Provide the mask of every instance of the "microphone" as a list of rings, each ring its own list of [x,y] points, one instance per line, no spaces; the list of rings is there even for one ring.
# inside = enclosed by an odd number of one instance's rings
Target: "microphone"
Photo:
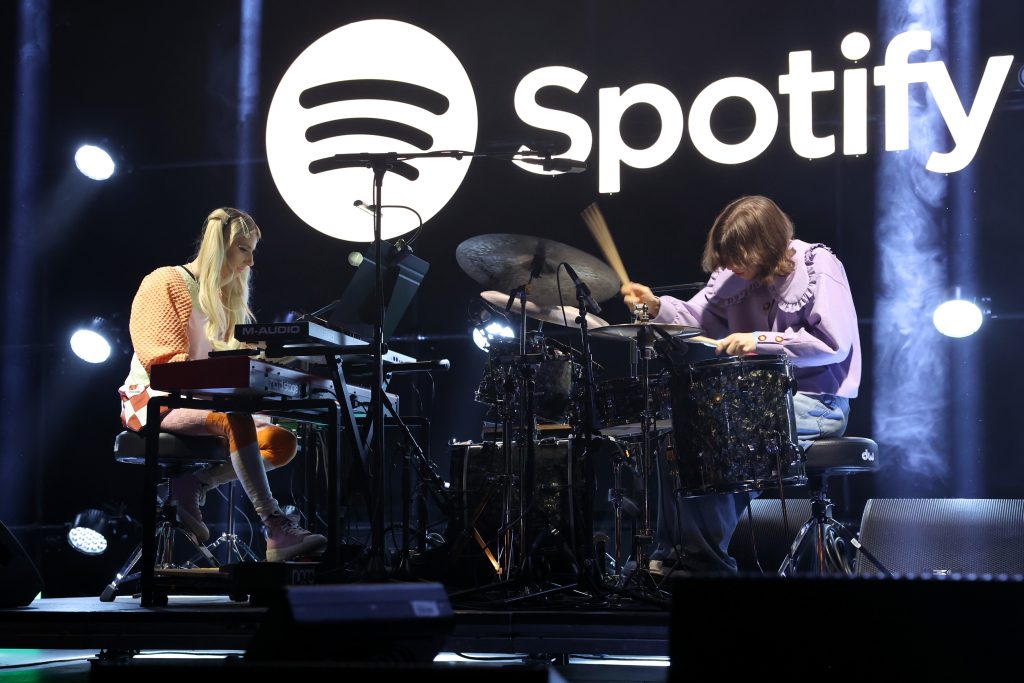
[[[353,202],[353,206],[362,210],[369,214],[374,215],[378,209],[377,205],[367,204],[360,199],[357,199]]]
[[[585,300],[590,311],[596,314],[601,312],[601,308],[593,298],[588,286],[581,280],[569,264],[563,262],[562,264],[565,270],[576,286],[578,292]]]
[[[563,158],[530,159],[525,158],[517,160],[520,162],[542,166],[543,170],[549,171],[568,173],[580,173],[587,170],[587,162]]]

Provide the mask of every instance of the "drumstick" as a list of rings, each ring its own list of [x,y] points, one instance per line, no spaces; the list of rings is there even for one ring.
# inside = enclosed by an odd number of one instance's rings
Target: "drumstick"
[[[619,278],[622,285],[626,285],[630,281],[615,245],[607,224],[597,204],[593,203],[583,210],[582,217],[609,264]]]
[[[685,338],[685,341],[690,342],[698,343],[709,346],[717,347],[718,341],[714,339],[700,335]]]

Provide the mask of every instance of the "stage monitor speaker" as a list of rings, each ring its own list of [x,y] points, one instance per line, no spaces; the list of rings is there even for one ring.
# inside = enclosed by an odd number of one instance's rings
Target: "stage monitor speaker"
[[[1024,621],[1008,616],[1024,599],[1024,581],[941,578],[889,579],[870,577],[681,577],[673,580],[670,682],[679,683],[756,674],[789,680],[867,680],[903,678],[922,681],[926,674],[948,681],[951,673],[964,673],[967,680],[982,680],[982,672],[1009,666],[1016,670],[1024,629]]]
[[[0,523],[0,608],[9,607],[23,607],[29,605],[43,589],[43,581],[37,569],[19,542],[1,521]]]
[[[887,569],[894,574],[927,575],[971,574],[1024,575],[1024,500],[996,499],[871,499],[866,504],[860,530],[860,542]],[[856,574],[867,575],[877,573],[877,568],[861,554],[857,559]]]
[[[782,500],[775,498],[758,498],[751,501],[750,509],[753,520],[754,535],[752,540],[749,520],[745,511],[741,516],[729,546],[729,553],[736,561],[740,572],[755,572],[761,570],[770,573],[777,571],[786,557],[793,542],[803,525],[811,516],[810,499],[787,497],[785,502],[788,529],[784,523]]]
[[[247,660],[261,661],[432,662],[455,624],[453,613],[443,585],[435,583],[391,583],[300,586],[286,587],[271,604],[265,619],[254,636],[245,656]]]

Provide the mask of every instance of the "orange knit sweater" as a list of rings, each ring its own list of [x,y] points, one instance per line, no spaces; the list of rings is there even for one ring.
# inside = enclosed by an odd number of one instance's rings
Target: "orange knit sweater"
[[[152,272],[144,278],[132,304],[129,328],[134,349],[147,374],[154,363],[178,362],[188,360],[189,354],[188,324],[192,309],[192,301],[187,287],[179,271],[174,267],[163,267]]]
[[[129,329],[135,353],[128,376],[119,390],[122,406],[121,415],[122,423],[130,429],[139,430],[147,423],[147,402],[154,393],[149,386],[150,368],[155,364],[189,360],[189,322],[193,309],[192,296],[180,270],[175,267],[163,267],[152,272],[144,278],[132,304]]]

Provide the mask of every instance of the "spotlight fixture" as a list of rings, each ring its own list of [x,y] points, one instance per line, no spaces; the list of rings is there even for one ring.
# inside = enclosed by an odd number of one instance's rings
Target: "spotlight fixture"
[[[478,326],[473,328],[472,334],[473,340],[477,347],[484,351],[488,351],[490,344],[490,340],[497,338],[514,338],[515,334],[511,327],[499,321],[493,321],[483,326]]]
[[[98,509],[87,509],[76,515],[67,536],[68,544],[76,550],[86,555],[97,556],[105,552],[108,546],[107,533],[110,526],[110,519],[106,513]]]
[[[80,328],[74,331],[69,340],[70,346],[74,354],[83,361],[94,364],[103,363],[108,359],[111,353],[110,337],[105,320],[98,317],[93,319],[89,326]]]
[[[107,319],[102,317],[94,317],[89,323],[78,328],[70,335],[69,342],[72,352],[80,359],[88,363],[97,364],[105,362],[115,349],[123,350],[120,338],[121,330]]]
[[[933,324],[940,333],[946,336],[954,338],[963,338],[972,335],[980,329],[985,316],[992,312],[986,308],[984,309],[973,300],[962,298],[960,287],[957,287],[953,298],[942,303],[934,311],[932,317]],[[982,298],[981,302],[984,306],[990,300]]]
[[[81,173],[92,180],[101,181],[109,179],[115,172],[116,166],[111,156],[106,150],[94,145],[82,145],[77,150],[74,158],[76,166]]]

